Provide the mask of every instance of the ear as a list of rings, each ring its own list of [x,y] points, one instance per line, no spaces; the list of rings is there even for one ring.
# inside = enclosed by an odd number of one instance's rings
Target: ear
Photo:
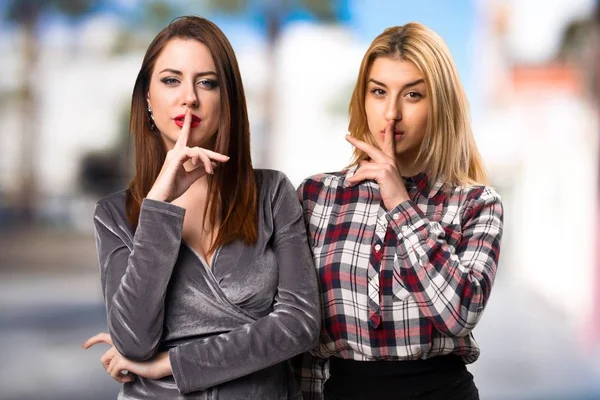
[[[147,104],[147,105],[150,109],[152,108],[151,105],[150,96],[148,91],[146,98]]]

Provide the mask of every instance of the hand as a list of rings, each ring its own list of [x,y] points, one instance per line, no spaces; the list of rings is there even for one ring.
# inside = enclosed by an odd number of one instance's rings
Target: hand
[[[349,135],[345,137],[352,145],[366,153],[371,159],[371,161],[362,161],[359,168],[353,176],[347,180],[353,185],[364,180],[374,180],[378,183],[383,202],[387,210],[391,210],[402,202],[410,199],[400,172],[395,161],[394,124],[393,120],[388,122],[384,134],[384,140],[383,151],[378,149],[374,146],[359,140]]]
[[[191,122],[191,112],[188,108],[186,112],[181,132],[173,148],[167,152],[166,158],[161,170],[146,198],[163,201],[170,202],[184,194],[195,181],[207,174],[213,174],[214,168],[218,166],[217,162],[225,162],[229,160],[228,156],[198,147],[188,147],[187,144],[190,132]],[[190,159],[194,169],[187,171],[183,165]]]
[[[100,333],[88,339],[82,346],[86,349],[100,343],[106,343],[112,347],[101,356],[100,361],[107,372],[112,378],[121,383],[130,382],[134,380],[136,375],[150,379],[158,379],[172,375],[172,370],[168,354],[168,352],[157,353],[150,361],[138,362],[130,360],[120,354],[116,349],[108,333]]]

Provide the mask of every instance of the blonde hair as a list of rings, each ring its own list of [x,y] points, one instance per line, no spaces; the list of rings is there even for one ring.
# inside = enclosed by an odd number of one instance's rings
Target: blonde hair
[[[414,22],[400,26],[388,28],[374,39],[362,60],[358,77],[349,108],[350,114],[349,131],[352,136],[373,145],[378,146],[368,129],[365,107],[365,94],[370,70],[376,58],[383,57],[408,61],[412,62],[424,76],[428,91],[429,107],[427,130],[415,162],[422,163],[432,180],[442,179],[447,183],[459,185],[487,184],[486,172],[474,139],[468,115],[468,102],[450,53],[442,38],[424,25]],[[368,159],[368,155],[359,149],[354,149],[352,165]]]

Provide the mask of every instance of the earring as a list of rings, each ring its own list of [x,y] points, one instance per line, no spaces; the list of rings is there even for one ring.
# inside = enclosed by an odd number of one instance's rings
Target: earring
[[[156,127],[153,112],[152,108],[149,104],[148,109],[148,113],[149,113],[151,129],[154,130],[156,130]]]

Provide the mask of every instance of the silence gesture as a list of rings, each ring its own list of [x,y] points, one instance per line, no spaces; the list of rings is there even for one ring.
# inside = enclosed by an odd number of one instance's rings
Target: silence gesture
[[[402,202],[410,199],[400,172],[396,166],[395,155],[394,125],[395,121],[391,119],[386,126],[384,133],[383,151],[371,145],[349,135],[345,138],[354,146],[363,151],[370,157],[371,161],[362,161],[359,168],[353,176],[348,179],[350,183],[355,184],[365,180],[374,180],[378,183],[381,195],[385,206],[388,211],[393,209]]]
[[[184,122],[179,136],[173,148],[167,152],[166,158],[161,170],[157,178],[147,196],[147,198],[161,201],[170,202],[179,197],[187,191],[193,183],[203,176],[214,172],[214,168],[218,166],[218,162],[225,162],[229,160],[228,156],[195,146],[190,148],[187,145],[190,133],[191,123],[191,111],[187,109],[185,115]],[[185,169],[184,164],[189,160],[194,168],[188,171]]]

